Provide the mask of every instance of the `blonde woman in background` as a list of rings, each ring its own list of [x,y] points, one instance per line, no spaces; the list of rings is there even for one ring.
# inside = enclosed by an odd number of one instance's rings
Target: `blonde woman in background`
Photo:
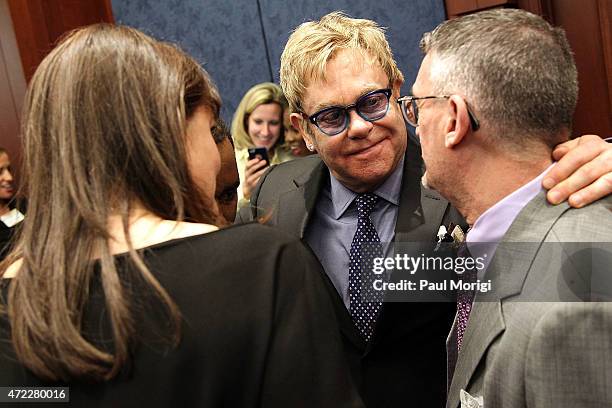
[[[239,199],[238,208],[248,205],[251,192],[269,165],[277,164],[293,159],[292,155],[284,145],[284,128],[283,124],[284,112],[288,105],[280,87],[274,83],[266,82],[254,86],[247,91],[237,108],[232,121],[231,132],[235,142],[235,151],[241,184],[238,190]],[[258,157],[249,160],[248,148],[262,148],[266,148],[269,162]]]

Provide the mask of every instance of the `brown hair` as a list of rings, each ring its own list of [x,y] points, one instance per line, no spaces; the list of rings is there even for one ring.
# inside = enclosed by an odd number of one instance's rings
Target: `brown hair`
[[[129,357],[129,349],[135,334],[131,311],[131,299],[116,268],[109,246],[108,216],[120,214],[128,243],[130,260],[136,273],[159,298],[168,316],[170,339],[176,345],[180,336],[180,314],[175,304],[147,267],[128,239],[128,219],[134,204],[139,203],[160,218],[215,223],[220,217],[211,210],[213,197],[206,197],[198,191],[188,171],[185,135],[187,118],[200,106],[206,106],[217,117],[221,101],[207,73],[191,58],[172,45],[160,43],[135,29],[109,25],[93,25],[70,34],[44,59],[32,79],[25,99],[23,123],[25,189],[28,199],[28,213],[15,248],[1,267],[0,272],[19,259],[23,261],[10,287],[8,308],[13,346],[18,359],[38,376],[50,380],[86,379],[92,381],[107,380],[115,376]],[[81,326],[90,286],[95,278],[101,282],[109,322],[113,337],[112,347],[100,347],[82,335]],[[99,267],[96,273],[94,257],[99,258]]]
[[[214,126],[211,131],[214,140],[217,145],[227,138],[230,143],[233,149],[234,147],[234,143],[233,138],[227,125],[221,118],[218,118]]]

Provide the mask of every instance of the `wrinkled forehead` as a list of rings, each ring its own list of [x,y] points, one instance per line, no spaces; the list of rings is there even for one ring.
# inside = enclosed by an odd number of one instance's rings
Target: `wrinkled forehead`
[[[356,85],[355,81],[348,80],[348,78],[359,77],[361,82],[368,82],[375,83],[383,87],[389,85],[389,79],[378,60],[366,51],[358,49],[342,48],[336,51],[333,55],[326,60],[324,64],[314,65],[310,71],[305,75],[304,84],[304,92],[301,96],[300,105],[303,108],[310,104],[317,103],[314,99],[318,99],[322,90],[327,90],[325,93],[340,94],[352,91],[352,87]]]
[[[342,47],[337,49],[321,58],[319,62],[313,62],[309,69],[305,73],[302,83],[304,84],[304,93],[301,95],[300,106],[304,107],[304,103],[307,98],[309,89],[325,86],[332,82],[336,73],[335,70],[338,65],[331,62],[337,62],[341,59],[348,64],[355,70],[360,71],[367,67],[376,67],[383,71],[382,66],[376,57],[367,51],[362,49],[350,48]],[[389,82],[388,76],[386,81]]]

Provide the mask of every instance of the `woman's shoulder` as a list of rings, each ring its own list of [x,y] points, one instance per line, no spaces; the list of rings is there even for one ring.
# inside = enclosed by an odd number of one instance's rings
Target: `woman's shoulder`
[[[290,236],[275,228],[253,222],[239,225],[234,225],[211,232],[175,239],[145,248],[145,253],[153,253],[157,256],[163,253],[180,254],[182,260],[193,259],[198,262],[207,257],[224,258],[237,263],[249,258],[265,256],[273,256],[287,246],[293,246],[303,247],[299,239]]]
[[[210,233],[195,237],[190,245],[197,245],[203,247],[217,247],[236,248],[241,246],[248,250],[255,250],[265,248],[269,249],[274,248],[278,248],[290,244],[294,244],[300,241],[296,238],[290,236],[276,228],[268,226],[255,222],[229,226]]]
[[[306,270],[316,269],[317,261],[300,241],[272,228],[255,223],[226,227],[211,233],[175,240],[144,252],[145,261],[164,287],[168,289],[171,295],[192,297],[189,293],[199,293],[198,297],[216,296],[220,293],[236,292],[270,292],[280,279],[285,287],[288,281],[301,281]]]

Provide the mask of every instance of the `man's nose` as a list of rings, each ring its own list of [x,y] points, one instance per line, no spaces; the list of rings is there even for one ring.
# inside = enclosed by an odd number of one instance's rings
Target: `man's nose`
[[[349,113],[348,136],[351,139],[356,139],[363,138],[367,137],[369,133],[373,126],[372,122],[368,121],[364,119],[353,109]]]

